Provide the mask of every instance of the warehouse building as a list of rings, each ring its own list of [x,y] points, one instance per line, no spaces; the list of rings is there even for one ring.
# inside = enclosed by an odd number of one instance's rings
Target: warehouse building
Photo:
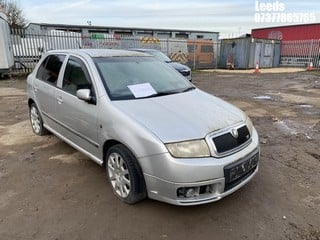
[[[285,41],[303,40],[320,39],[320,23],[316,23],[314,24],[310,24],[294,25],[286,26],[272,27],[256,29],[252,29],[252,37],[254,38],[273,39]]]
[[[175,38],[182,39],[198,39],[211,40],[216,42],[219,38],[219,32],[201,31],[187,30],[165,29],[143,28],[115,27],[105,26],[78,25],[55,24],[43,23],[30,23],[26,29],[28,33],[37,33],[46,34],[53,30],[58,30],[81,33],[83,35],[95,33],[100,33],[118,35],[124,36],[141,37],[155,37],[161,39]]]

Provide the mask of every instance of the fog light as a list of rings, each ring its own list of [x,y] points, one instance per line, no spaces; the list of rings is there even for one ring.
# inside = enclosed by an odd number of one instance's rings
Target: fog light
[[[195,197],[199,196],[200,191],[200,187],[181,187],[183,188],[179,188],[177,192],[178,193],[178,197],[192,198]]]
[[[199,188],[188,188],[185,194],[185,197],[189,198],[198,196],[199,195],[199,191],[196,190]]]

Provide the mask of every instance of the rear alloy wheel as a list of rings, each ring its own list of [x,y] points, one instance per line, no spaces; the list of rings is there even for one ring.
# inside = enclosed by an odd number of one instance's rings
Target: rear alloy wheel
[[[127,148],[120,144],[114,146],[109,149],[106,155],[106,170],[108,178],[111,184],[112,189],[115,195],[121,200],[129,204],[132,204],[142,200],[146,197],[146,189],[144,180],[142,172],[135,157],[133,155]]]
[[[44,135],[45,135],[49,132],[44,128],[43,123],[43,121],[40,114],[38,109],[35,103],[33,103],[30,105],[29,112],[30,122],[34,133],[41,136]]]

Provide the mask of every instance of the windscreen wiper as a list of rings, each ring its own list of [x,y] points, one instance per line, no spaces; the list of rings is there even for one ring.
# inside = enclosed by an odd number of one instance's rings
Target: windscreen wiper
[[[197,88],[193,86],[189,86],[191,87],[186,87],[188,88],[184,89],[181,91],[179,92],[187,92],[195,89]]]
[[[181,90],[167,91],[157,92],[157,93],[142,97],[136,98],[137,99],[151,98],[154,97],[162,96],[175,94],[189,91],[197,88],[193,87],[195,86],[190,86],[192,87],[189,87],[185,89]]]
[[[169,95],[173,94],[180,93],[180,91],[164,91],[160,92],[157,92],[157,93],[142,97],[136,98],[139,99],[150,98],[155,97]]]

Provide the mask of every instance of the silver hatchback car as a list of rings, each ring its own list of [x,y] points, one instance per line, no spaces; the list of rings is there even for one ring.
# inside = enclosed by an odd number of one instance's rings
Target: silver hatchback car
[[[116,50],[107,50],[82,49],[78,50],[52,51],[45,54],[27,79],[28,87],[28,101],[31,125],[35,134],[44,135],[49,131],[88,156],[97,163],[106,167],[107,178],[116,197],[127,203],[133,204],[147,197],[177,205],[195,205],[216,201],[234,192],[249,182],[258,171],[259,153],[258,135],[249,118],[241,110],[222,100],[198,89],[171,67],[147,54],[130,51]]]

